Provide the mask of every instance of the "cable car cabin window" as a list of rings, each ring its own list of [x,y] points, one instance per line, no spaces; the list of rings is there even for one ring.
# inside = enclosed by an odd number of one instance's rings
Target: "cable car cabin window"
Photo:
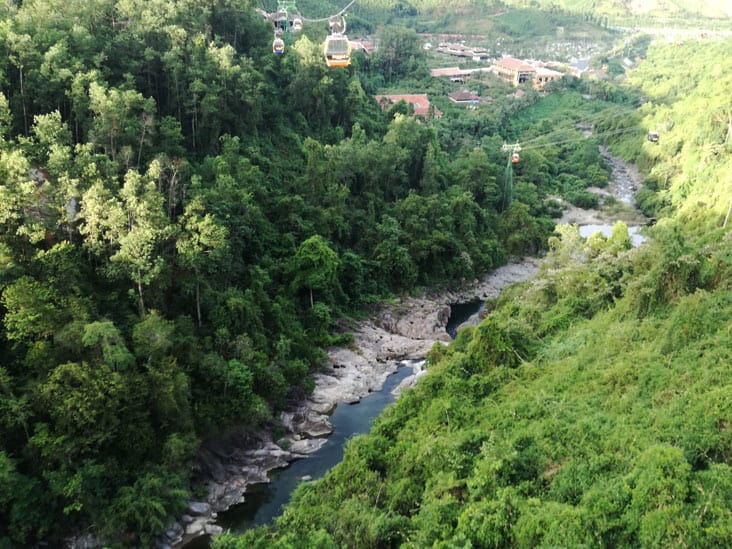
[[[326,45],[326,55],[342,54],[341,55],[349,53],[349,44],[347,39],[338,38],[334,39],[329,39]]]

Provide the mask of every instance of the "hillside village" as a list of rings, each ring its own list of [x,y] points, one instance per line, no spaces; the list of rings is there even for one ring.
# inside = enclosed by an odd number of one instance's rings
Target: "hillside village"
[[[488,67],[462,68],[455,66],[435,68],[430,70],[430,77],[448,79],[454,83],[464,84],[472,77],[479,77],[484,74],[492,74],[516,88],[510,96],[519,100],[525,93],[524,88],[531,87],[538,91],[545,91],[550,83],[560,80],[563,76],[568,75],[580,78],[584,76],[598,77],[595,71],[553,61],[523,60],[508,56],[495,59],[485,57],[485,48],[469,48],[461,44],[443,44],[440,51],[449,55],[486,63]],[[420,118],[440,118],[443,113],[431,104],[427,94],[390,94],[376,95],[375,98],[384,111],[401,100],[413,106],[413,116]],[[451,103],[462,105],[474,109],[483,104],[493,103],[492,97],[480,97],[476,92],[462,89],[446,93]]]
[[[455,58],[463,66],[453,65],[430,68],[430,77],[446,79],[455,84],[467,84],[469,80],[492,74],[516,88],[509,96],[519,100],[529,87],[540,92],[546,91],[548,85],[566,75],[582,78],[605,78],[605,71],[589,68],[587,59],[596,53],[596,45],[589,43],[564,43],[560,57],[569,58],[572,62],[534,59],[522,59],[504,54],[500,57],[492,57],[488,49],[478,45],[470,45],[466,42],[485,42],[487,37],[482,35],[441,35],[421,34],[422,48],[433,54],[433,62],[438,63],[442,59]],[[385,111],[401,101],[412,105],[414,117],[423,119],[443,117],[443,112],[430,102],[428,94],[410,90],[396,94],[380,94],[373,96]],[[476,90],[461,88],[445,94],[451,103],[474,109],[493,102],[493,98],[480,95]],[[367,58],[378,50],[378,41],[372,36],[350,39],[352,51],[361,51]]]

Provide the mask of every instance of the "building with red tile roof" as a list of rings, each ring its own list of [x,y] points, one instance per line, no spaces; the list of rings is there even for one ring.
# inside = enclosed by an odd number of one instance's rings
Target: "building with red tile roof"
[[[564,75],[563,73],[544,67],[538,67],[536,70],[536,74],[534,82],[534,87],[538,89],[543,89],[549,82],[561,79]]]
[[[459,104],[466,104],[473,105],[477,104],[480,99],[480,97],[475,94],[465,90],[461,90],[453,92],[447,94],[451,102]]]
[[[414,110],[414,116],[426,119],[433,117],[440,118],[443,113],[436,107],[431,105],[427,95],[425,94],[404,94],[400,95],[376,95],[374,99],[379,103],[383,110],[387,110],[393,105],[403,100],[407,103],[412,105]]]
[[[495,72],[502,78],[516,86],[520,85],[533,79],[536,73],[536,69],[523,61],[511,57],[507,57],[496,61],[494,65]]]

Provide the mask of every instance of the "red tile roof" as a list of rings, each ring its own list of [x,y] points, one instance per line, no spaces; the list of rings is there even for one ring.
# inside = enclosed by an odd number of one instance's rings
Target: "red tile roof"
[[[430,103],[427,94],[406,94],[404,95],[376,95],[375,99],[382,107],[385,110],[389,108],[394,104],[402,100],[414,106],[414,115],[426,117],[430,115]],[[433,115],[438,118],[442,116],[442,112],[436,107],[433,107]]]
[[[508,58],[503,58],[496,61],[495,65],[503,67],[511,70],[518,71],[527,71],[531,72],[535,71],[534,67],[520,60],[514,58],[506,57]]]
[[[449,76],[459,76],[465,74],[463,70],[458,67],[449,67],[445,68],[441,68],[431,69],[430,73],[432,77]]]
[[[470,102],[479,100],[479,96],[472,93],[464,90],[448,93],[448,97],[455,102]]]

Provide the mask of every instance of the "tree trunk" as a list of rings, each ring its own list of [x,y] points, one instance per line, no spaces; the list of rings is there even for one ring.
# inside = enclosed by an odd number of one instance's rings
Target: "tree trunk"
[[[28,122],[27,113],[26,100],[24,90],[23,66],[21,66],[19,70],[19,75],[20,93],[22,102],[22,106],[24,127],[25,134],[29,133],[28,132]]]
[[[140,314],[143,319],[145,316],[145,307],[143,297],[142,282],[142,278],[140,270],[138,268],[138,275],[137,280],[139,299]]]
[[[202,320],[200,302],[200,284],[197,280],[196,285],[196,306],[197,312],[198,326],[201,327],[202,325]]]

